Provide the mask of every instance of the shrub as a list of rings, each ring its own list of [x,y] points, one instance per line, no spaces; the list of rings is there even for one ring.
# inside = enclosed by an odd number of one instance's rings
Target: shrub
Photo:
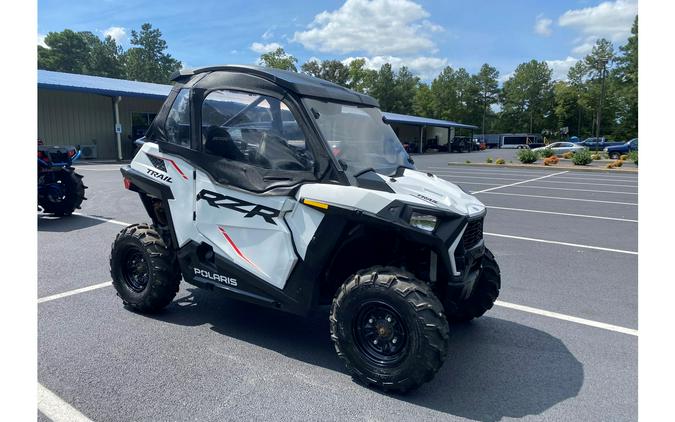
[[[472,162],[470,160],[466,160],[465,162],[466,164],[470,164]]]
[[[605,167],[610,169],[615,168],[621,167],[623,163],[624,162],[620,160],[616,160],[609,163]]]
[[[491,157],[487,157],[486,162],[488,163],[492,163],[493,161]]]
[[[600,154],[592,154],[591,156],[592,160],[600,160],[601,158]]]
[[[575,154],[573,155],[572,160],[575,165],[586,165],[590,164],[593,160],[589,151],[584,149],[579,151]]]
[[[610,162],[612,163],[608,163],[606,166],[606,168],[611,169],[615,168],[616,167],[614,163],[615,162]]]
[[[544,159],[544,165],[548,166],[558,164],[559,160],[560,159],[556,156],[554,155]]]
[[[621,167],[623,164],[623,160],[622,160],[618,159],[620,160],[615,160],[614,163],[616,167]]]
[[[542,149],[540,153],[542,157],[547,158],[555,155],[554,151],[551,148],[547,147],[547,148]]]
[[[524,164],[530,164],[536,162],[538,158],[539,158],[537,153],[529,149],[522,149],[517,152],[517,157],[520,162]]]
[[[633,161],[636,166],[638,165],[638,152],[636,151],[631,151],[629,154],[628,159],[632,161]]]
[[[571,159],[574,155],[574,153],[572,152],[566,152],[563,154],[563,158],[567,159]]]
[[[625,161],[630,157],[626,154],[624,154],[620,156],[620,160]]]
[[[495,162],[496,164],[501,165],[505,164],[505,160],[501,158],[498,158]]]

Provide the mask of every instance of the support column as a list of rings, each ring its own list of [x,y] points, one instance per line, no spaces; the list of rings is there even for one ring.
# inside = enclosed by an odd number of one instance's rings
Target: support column
[[[122,98],[121,96],[113,97],[114,111],[114,116],[115,124],[114,129],[116,134],[116,138],[117,150],[118,161],[121,161],[123,157],[122,151],[121,138],[121,133],[117,131],[117,127],[121,124],[119,117],[119,104]]]
[[[424,130],[424,126],[421,126],[420,129],[420,136],[419,153],[422,154],[423,152],[423,148]]]

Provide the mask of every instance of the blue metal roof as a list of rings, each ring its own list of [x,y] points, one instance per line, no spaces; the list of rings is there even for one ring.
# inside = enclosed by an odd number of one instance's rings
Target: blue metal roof
[[[458,123],[450,121],[427,118],[409,115],[404,115],[395,113],[383,112],[384,115],[388,122],[393,123],[407,124],[421,126],[425,126],[444,127],[448,128],[453,127],[458,128],[477,129],[477,126]]]
[[[165,99],[173,86],[167,85],[143,82],[125,80],[102,77],[58,72],[43,70],[38,70],[38,88],[93,93],[110,96],[126,96]]]
[[[118,96],[139,97],[163,99],[168,96],[173,85],[167,85],[93,76],[50,71],[44,70],[38,70],[38,88],[92,93],[110,96]],[[384,112],[386,119],[392,123],[407,124],[420,126],[451,127],[473,129],[477,129],[477,126],[463,124],[450,121]]]

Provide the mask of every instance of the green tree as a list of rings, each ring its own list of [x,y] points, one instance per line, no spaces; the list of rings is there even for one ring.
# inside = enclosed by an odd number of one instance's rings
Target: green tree
[[[363,93],[369,93],[373,88],[378,72],[375,70],[366,68],[366,63],[365,59],[353,59],[348,66],[348,87],[353,90]]]
[[[480,95],[481,115],[481,127],[482,133],[486,133],[486,122],[487,118],[493,116],[492,107],[494,105],[499,101],[499,85],[498,80],[500,75],[498,70],[486,63],[481,66],[479,73],[475,75],[475,82],[478,87]]]
[[[618,122],[618,126],[615,135],[626,140],[638,136],[638,17],[636,16],[626,45],[619,47],[621,54],[616,58],[617,66],[615,71],[620,97],[620,105],[617,118]]]
[[[276,50],[262,54],[259,59],[259,62],[262,66],[297,72],[296,64],[298,60],[293,56],[285,52],[283,48],[279,47]]]
[[[433,102],[435,110],[434,114],[436,118],[448,120],[457,119],[458,107],[457,83],[456,82],[455,71],[450,66],[446,66],[432,82],[430,89],[433,98]]]
[[[554,99],[551,75],[552,71],[546,62],[542,61],[531,60],[518,66],[513,75],[504,83],[502,91],[502,100],[503,106],[501,116],[502,126],[514,131],[525,131],[529,133],[539,132],[545,129],[550,129],[554,124]]]
[[[313,60],[303,64],[301,67],[302,72],[343,86],[348,86],[349,74],[349,69],[341,62],[337,60],[325,60],[319,63]]]
[[[112,37],[107,36],[102,40],[91,32],[81,33],[87,42],[89,49],[89,55],[87,67],[88,73],[92,75],[115,78],[126,78],[124,66],[124,55],[122,47],[117,45],[116,41]]]
[[[158,29],[153,29],[151,23],[144,23],[141,27],[141,31],[132,30],[130,43],[135,47],[128,49],[124,55],[125,66],[127,78],[139,81],[159,83],[169,83],[171,74],[181,68],[181,62],[175,59],[169,54],[164,51],[168,49],[166,41],[162,37],[162,32]]]
[[[38,46],[38,68],[42,69],[62,72],[83,74],[87,73],[90,54],[86,39],[81,34],[68,29],[58,32],[49,32],[45,38],[45,43],[49,48]]]
[[[378,72],[373,84],[370,94],[377,99],[382,110],[392,112],[395,107],[396,99],[396,90],[394,89],[395,83],[395,74],[390,63],[383,64]]]
[[[436,107],[431,89],[428,84],[421,83],[418,88],[415,94],[413,101],[413,114],[424,117],[435,118],[436,116]]]
[[[123,67],[122,50],[111,37],[106,37],[103,41],[91,32],[77,32],[67,29],[61,32],[51,32],[44,38],[48,48],[38,46],[38,68],[43,69],[64,72],[117,78],[121,78],[125,76]]]

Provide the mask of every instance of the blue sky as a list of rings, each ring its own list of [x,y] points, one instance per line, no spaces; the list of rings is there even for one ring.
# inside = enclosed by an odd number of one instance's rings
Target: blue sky
[[[38,4],[38,43],[49,32],[67,28],[77,31],[89,30],[100,35],[111,34],[127,49],[131,30],[146,22],[161,30],[172,55],[189,67],[228,63],[255,63],[261,52],[281,46],[298,58],[300,64],[311,58],[348,60],[355,57],[364,57],[370,67],[377,68],[387,60],[396,66],[405,65],[425,80],[431,80],[446,64],[476,72],[485,61],[498,68],[505,79],[519,63],[532,59],[549,61],[557,78],[563,78],[568,68],[587,53],[597,37],[609,38],[616,46],[624,44],[637,9],[637,0],[500,0],[459,1],[401,0],[318,0],[312,1],[232,0],[228,1],[206,0],[197,2],[130,0],[72,0],[68,1],[40,0]]]

